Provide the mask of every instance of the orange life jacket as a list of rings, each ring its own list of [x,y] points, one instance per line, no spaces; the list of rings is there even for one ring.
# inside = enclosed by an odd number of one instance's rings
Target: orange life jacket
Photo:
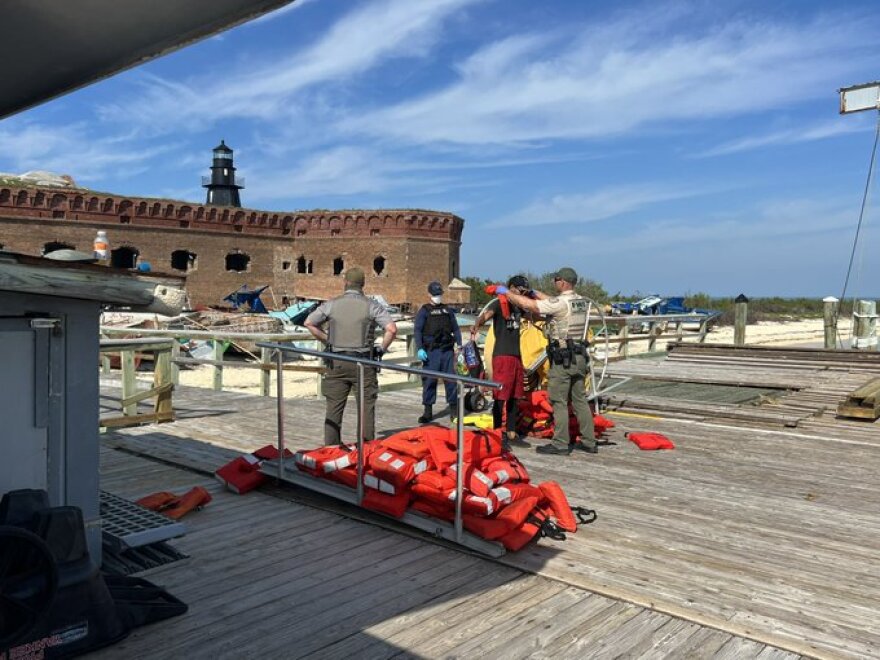
[[[394,517],[399,518],[403,516],[409,505],[410,495],[408,490],[401,490],[399,493],[391,494],[377,490],[373,488],[365,488],[363,498],[361,503],[363,507],[369,509]]]
[[[490,459],[484,462],[481,466],[482,471],[486,473],[496,487],[508,482],[529,482],[529,475],[522,463],[511,452],[506,452],[502,457]]]
[[[637,432],[626,432],[625,436],[643,450],[674,449],[674,444],[669,438],[659,433]]]
[[[545,497],[540,488],[527,483],[511,483],[504,486],[499,486],[490,491],[496,498],[500,507],[504,507],[514,502],[531,497],[541,500]]]
[[[462,519],[464,527],[469,531],[488,540],[497,540],[508,534],[513,530],[521,526],[528,515],[535,507],[538,502],[537,498],[526,498],[503,508],[494,518],[486,518],[470,515],[463,515]]]
[[[230,461],[215,472],[215,478],[229,490],[238,494],[244,494],[255,489],[264,483],[269,478],[260,471],[263,461],[275,459],[279,456],[277,448],[273,445],[267,445],[249,454],[246,454]],[[288,457],[293,455],[290,451],[285,449],[285,456]]]
[[[417,460],[421,460],[428,456],[430,452],[427,441],[425,438],[426,434],[425,427],[418,427],[413,429],[408,429],[394,434],[380,441],[380,443],[383,448],[392,450],[398,454],[408,456]]]
[[[499,539],[506,549],[517,552],[536,536],[546,536],[558,540],[565,540],[565,534],[554,524],[550,518],[552,511],[549,505],[541,505],[535,507],[530,511],[522,524],[508,532]]]
[[[369,463],[370,470],[379,478],[391,483],[397,488],[404,488],[417,475],[427,471],[429,467],[429,458],[418,460],[410,456],[400,454],[390,449],[384,448],[376,451],[370,456]]]
[[[443,505],[424,499],[415,498],[411,504],[411,508],[426,515],[443,520],[450,521],[454,520],[454,509],[447,505]]]
[[[577,522],[571,507],[563,490],[557,482],[553,481],[547,481],[538,485],[540,489],[550,506],[554,517],[558,526],[564,531],[573,533],[577,531]]]
[[[328,473],[348,467],[357,465],[357,449],[343,445],[331,445],[312,450],[297,451],[294,455],[294,460],[298,469],[316,476],[323,477]],[[369,452],[369,445],[365,444],[365,455]]]
[[[137,504],[176,520],[191,511],[202,507],[211,501],[212,497],[206,489],[200,486],[196,486],[180,496],[167,492],[154,493],[138,500]]]
[[[469,463],[465,463],[463,466],[464,471],[463,486],[473,494],[482,497],[487,497],[494,484],[493,480],[483,472]],[[457,477],[457,465],[452,465],[443,473],[455,480]]]

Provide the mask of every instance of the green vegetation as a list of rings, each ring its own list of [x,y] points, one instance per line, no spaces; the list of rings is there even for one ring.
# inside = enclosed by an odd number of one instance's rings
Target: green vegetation
[[[821,298],[811,298],[758,297],[749,299],[748,310],[748,323],[764,321],[793,321],[814,318],[822,318],[824,311],[824,304]],[[539,275],[527,272],[512,274],[502,280],[491,280],[472,276],[462,278],[471,288],[471,302],[474,307],[479,308],[486,304],[492,297],[484,291],[488,284],[506,283],[510,276],[521,273],[528,278],[533,288],[548,293],[553,292],[553,271]],[[716,324],[720,325],[734,325],[734,297],[713,297],[705,293],[699,292],[686,294],[685,305],[689,307],[719,311],[723,313]],[[600,282],[581,278],[576,288],[578,292],[598,302],[605,303],[620,301],[635,301],[643,297],[618,293],[610,296]],[[850,317],[852,310],[852,301],[843,301],[839,315],[843,318]]]

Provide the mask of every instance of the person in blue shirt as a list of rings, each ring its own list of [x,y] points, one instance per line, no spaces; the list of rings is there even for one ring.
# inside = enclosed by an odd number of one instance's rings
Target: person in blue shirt
[[[455,347],[461,348],[462,337],[454,312],[442,302],[443,289],[439,281],[432,281],[428,287],[431,302],[422,306],[415,317],[414,326],[414,339],[418,357],[423,363],[424,368],[447,373],[454,373],[455,359]],[[417,419],[421,425],[433,420],[433,406],[436,400],[437,379],[425,377],[423,381],[423,391],[422,400],[424,408],[423,415]],[[451,416],[456,409],[457,391],[455,380],[444,380],[446,397]]]

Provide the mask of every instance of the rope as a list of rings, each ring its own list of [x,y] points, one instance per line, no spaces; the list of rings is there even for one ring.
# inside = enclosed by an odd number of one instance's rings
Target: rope
[[[857,226],[842,292],[840,297],[841,305],[844,301],[850,278],[863,222],[868,197],[872,180],[878,145],[878,140],[880,140],[880,111],[878,111],[878,119],[865,187],[863,194]],[[840,309],[839,305],[834,317],[834,328],[838,327]],[[842,349],[842,342],[838,332],[838,344]],[[855,306],[855,296],[853,299],[853,309]]]

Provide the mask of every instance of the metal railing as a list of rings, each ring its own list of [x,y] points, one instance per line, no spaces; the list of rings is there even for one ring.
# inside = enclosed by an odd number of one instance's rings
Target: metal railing
[[[284,403],[282,370],[284,353],[296,353],[336,361],[353,363],[357,365],[358,408],[357,413],[357,469],[358,475],[356,505],[361,506],[364,490],[363,476],[364,468],[364,454],[363,450],[365,405],[364,388],[364,372],[366,368],[387,369],[420,376],[455,381],[458,385],[456,427],[457,431],[456,486],[454,536],[448,540],[480,550],[486,545],[485,541],[478,545],[466,542],[462,525],[464,434],[464,406],[465,394],[463,384],[496,389],[502,387],[499,383],[457,374],[417,368],[398,364],[388,364],[371,359],[301,348],[277,343],[257,343],[259,347],[274,350],[277,370],[277,416],[278,438],[278,480],[285,480],[284,467],[285,436],[284,429]],[[432,531],[439,536],[445,536],[439,523],[433,523]],[[419,525],[413,520],[403,520],[408,523],[426,529],[423,525]],[[299,485],[310,485],[301,481]],[[317,489],[326,493],[327,489]]]

